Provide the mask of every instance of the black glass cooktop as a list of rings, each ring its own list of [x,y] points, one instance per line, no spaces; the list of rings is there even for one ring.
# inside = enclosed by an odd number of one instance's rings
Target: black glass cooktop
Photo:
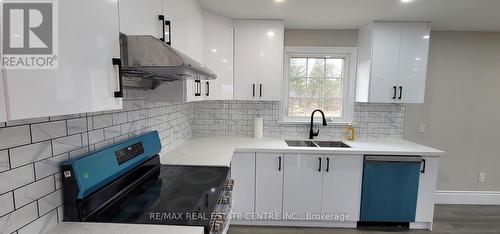
[[[94,222],[132,223],[153,224],[182,225],[204,226],[209,228],[210,219],[218,200],[219,195],[223,189],[223,185],[229,171],[229,167],[182,166],[162,165],[158,176],[148,180],[140,184],[120,198],[114,200],[114,202],[90,217],[85,221]]]

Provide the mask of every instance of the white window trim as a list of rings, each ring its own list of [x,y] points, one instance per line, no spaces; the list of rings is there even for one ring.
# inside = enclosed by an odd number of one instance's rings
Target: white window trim
[[[312,56],[316,55],[323,56],[333,54],[340,54],[345,56],[347,62],[346,67],[347,72],[344,83],[345,100],[343,100],[343,118],[333,118],[327,119],[328,123],[335,125],[343,125],[352,123],[353,119],[355,92],[355,81],[357,61],[357,47],[285,47],[283,89],[281,107],[281,114],[280,123],[285,124],[302,124],[310,122],[310,117],[298,120],[295,118],[288,118],[287,115],[288,108],[289,70],[290,57],[300,55],[305,55]]]

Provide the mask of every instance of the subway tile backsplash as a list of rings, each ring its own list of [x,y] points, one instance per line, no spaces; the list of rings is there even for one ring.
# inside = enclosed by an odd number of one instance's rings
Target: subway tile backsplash
[[[280,123],[280,117],[281,111],[279,102],[247,101],[206,101],[194,103],[194,109],[193,134],[198,137],[211,136],[253,136],[254,118],[257,116],[263,116],[264,120],[264,136],[272,137],[299,138],[303,139],[308,137],[309,131],[309,124],[288,124]],[[354,121],[358,136],[366,138],[402,138],[403,133],[405,104],[370,104],[356,103],[354,109]],[[319,126],[320,133],[318,138],[329,139],[342,139],[345,135],[345,126],[337,125],[330,125],[325,127]]]
[[[126,90],[122,111],[98,112],[37,118],[0,123],[0,204],[0,233],[38,233],[49,229],[62,220],[62,185],[59,165],[63,161],[152,130],[158,130],[162,144],[167,150],[194,136],[253,136],[253,125],[255,116],[264,116],[264,136],[303,138],[307,137],[309,129],[308,124],[279,124],[280,102],[242,101],[207,101],[183,104],[155,103],[148,101],[144,96],[144,91]],[[356,104],[354,115],[358,134],[365,137],[389,137],[402,138],[405,106],[401,104]],[[320,138],[344,138],[344,126],[321,127]]]
[[[154,103],[146,101],[143,91],[133,90],[125,90],[124,110],[105,112],[98,112],[46,117],[12,121],[5,123],[0,123],[0,205],[0,234],[13,232],[22,233],[40,233],[49,229],[62,220],[62,187],[60,171],[60,163],[68,159],[152,130],[157,130],[160,134],[162,145],[168,149],[184,141],[192,136],[193,104],[184,104],[174,105],[167,103]]]

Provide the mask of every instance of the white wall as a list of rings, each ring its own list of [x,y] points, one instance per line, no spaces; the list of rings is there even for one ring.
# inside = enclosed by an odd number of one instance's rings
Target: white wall
[[[307,46],[330,47],[356,47],[358,40],[358,30],[327,30],[305,29],[285,29],[285,46]]]
[[[479,190],[500,191],[500,154],[499,150],[500,136],[500,33],[462,32],[432,32],[425,104],[407,105],[405,125],[405,138],[414,141],[448,151],[448,156],[441,158],[438,183],[438,190]],[[478,183],[478,176],[479,172],[486,172],[486,183]],[[418,132],[419,123],[427,123],[427,131],[423,134]]]

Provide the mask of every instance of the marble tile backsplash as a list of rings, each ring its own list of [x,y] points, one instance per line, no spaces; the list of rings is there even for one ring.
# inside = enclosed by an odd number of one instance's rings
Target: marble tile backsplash
[[[193,103],[174,105],[167,103],[152,103],[145,98],[144,91],[132,90],[126,90],[122,110],[105,112],[84,113],[71,115],[46,117],[0,123],[0,234],[7,233],[43,233],[62,220],[62,184],[59,165],[63,161],[71,158],[152,130],[157,130],[160,135],[162,145],[168,149],[192,137]]]
[[[206,101],[194,103],[193,135],[197,137],[212,136],[253,136],[254,120],[255,116],[263,116],[264,120],[264,136],[273,137],[296,138],[307,138],[309,133],[309,124],[288,124],[280,123],[280,117],[281,111],[279,102],[259,101]],[[403,135],[405,104],[372,104],[356,103],[354,109],[354,121],[358,136],[365,138],[402,138]],[[319,139],[342,139],[346,135],[345,126],[337,125],[331,125],[324,127],[319,125],[320,131]],[[319,127],[315,125],[315,130]]]

